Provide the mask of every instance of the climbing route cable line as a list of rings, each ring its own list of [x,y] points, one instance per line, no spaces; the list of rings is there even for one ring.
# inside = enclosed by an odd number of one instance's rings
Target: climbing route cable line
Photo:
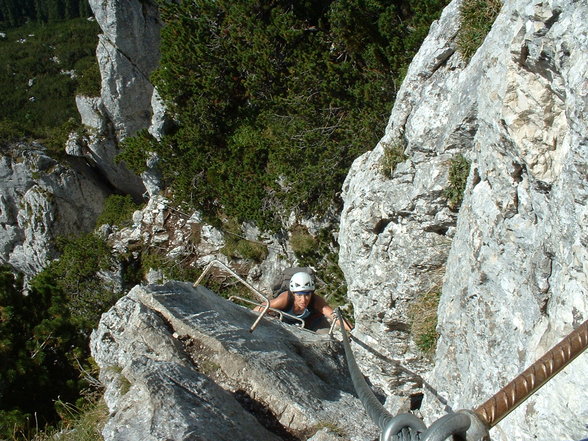
[[[343,319],[341,313],[337,310],[343,339],[342,339],[349,371],[357,394],[367,413],[381,431],[380,441],[442,441],[449,438],[470,441],[480,441],[489,440],[489,430],[552,378],[588,347],[588,319],[543,356],[507,385],[475,410],[461,410],[444,415],[427,428],[422,420],[411,414],[391,415],[377,399],[364,378],[354,358],[350,345],[349,338],[343,327]]]

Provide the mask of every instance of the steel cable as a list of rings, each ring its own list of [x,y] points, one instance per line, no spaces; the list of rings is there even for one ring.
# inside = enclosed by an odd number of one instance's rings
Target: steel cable
[[[470,414],[463,412],[451,413],[435,421],[428,429],[422,420],[411,414],[400,414],[394,417],[386,410],[376,397],[365,380],[358,366],[352,353],[348,336],[344,328],[344,323],[341,311],[337,308],[337,313],[343,338],[342,339],[349,372],[357,394],[370,418],[381,429],[380,441],[442,441],[455,434],[458,439],[465,440],[467,431],[471,424]]]

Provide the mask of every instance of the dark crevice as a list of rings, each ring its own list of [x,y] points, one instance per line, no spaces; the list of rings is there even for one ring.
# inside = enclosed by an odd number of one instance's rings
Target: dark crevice
[[[446,235],[449,228],[447,226],[443,225],[431,225],[423,228],[424,232],[430,232],[438,234],[444,236]]]
[[[526,173],[526,169],[524,165],[516,163],[513,163],[514,170],[511,174],[511,176],[515,182],[519,183],[522,182],[522,176],[525,171]]]
[[[282,425],[274,414],[267,406],[251,397],[246,391],[240,389],[233,392],[233,396],[242,407],[256,418],[259,423],[269,431],[273,433],[283,440],[288,441],[298,441],[301,439],[287,430],[285,426]]]
[[[544,22],[545,27],[548,31],[553,25],[553,24],[557,22],[562,12],[560,8],[555,8],[553,11],[553,15],[548,19]]]
[[[378,235],[382,233],[390,222],[391,222],[391,219],[382,219],[377,222],[373,229],[374,234]]]
[[[481,177],[480,177],[478,168],[475,168],[473,172],[472,184],[472,188],[474,187],[481,182]]]
[[[538,180],[534,182],[534,188],[540,193],[544,194],[548,194],[551,192],[551,188],[552,188],[551,184],[541,181]]]
[[[419,410],[421,407],[424,396],[424,394],[419,392],[420,393],[411,394],[409,398],[410,400],[410,411]]]
[[[389,331],[396,331],[408,333],[410,332],[410,325],[404,322],[394,320],[386,323],[387,329]]]

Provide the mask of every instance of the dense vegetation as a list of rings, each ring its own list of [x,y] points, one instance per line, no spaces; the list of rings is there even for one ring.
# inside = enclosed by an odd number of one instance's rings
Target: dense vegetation
[[[176,127],[158,144],[145,133],[127,143],[122,158],[138,171],[144,169],[146,151],[157,151],[168,186],[172,188],[177,201],[201,210],[212,219],[227,216],[242,221],[253,221],[263,228],[276,229],[282,225],[282,214],[293,210],[307,214],[318,214],[338,201],[338,194],[351,162],[360,154],[373,147],[383,132],[396,91],[409,62],[427,33],[431,22],[438,15],[447,0],[359,0],[317,1],[191,0],[178,3],[160,0],[163,21],[161,66],[153,75],[154,82],[176,119]]]
[[[30,21],[45,23],[71,19],[79,17],[87,17],[91,15],[90,7],[87,0],[0,0],[0,26],[5,27],[11,27],[18,26]]]
[[[0,41],[0,94],[2,101],[0,108],[0,142],[8,142],[25,137],[41,139],[51,148],[56,151],[62,151],[68,132],[79,124],[80,118],[75,105],[75,94],[98,95],[100,85],[100,78],[95,55],[99,28],[95,22],[79,18],[63,22],[46,24],[33,22],[21,27],[7,29]]]
[[[502,0],[464,0],[460,7],[460,15],[461,21],[457,39],[458,50],[466,60],[470,59],[482,44],[493,24],[502,6]]]
[[[51,263],[46,269],[31,280],[29,287],[23,286],[22,278],[15,276],[10,268],[0,268],[0,439],[28,439],[34,434],[37,427],[55,423],[64,407],[76,402],[82,390],[88,385],[82,375],[82,369],[91,370],[88,343],[90,331],[96,327],[101,313],[110,307],[120,296],[120,288],[105,285],[104,280],[98,276],[99,271],[112,270],[115,263],[107,244],[92,233],[73,239],[60,239],[61,258]]]

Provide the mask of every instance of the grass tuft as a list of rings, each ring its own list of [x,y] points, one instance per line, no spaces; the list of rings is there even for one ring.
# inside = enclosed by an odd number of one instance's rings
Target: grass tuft
[[[462,203],[469,173],[471,164],[463,155],[457,155],[450,160],[449,175],[449,184],[444,193],[447,199],[449,208],[452,210],[458,210]]]
[[[384,143],[384,154],[381,160],[381,164],[380,165],[382,174],[387,178],[391,178],[398,164],[404,161],[408,158],[404,153],[405,147],[401,142],[397,142],[392,144]]]
[[[458,50],[468,62],[483,42],[490,30],[502,6],[502,0],[464,0],[460,8],[461,25],[457,37],[457,44]]]
[[[441,267],[431,272],[430,288],[417,297],[409,307],[408,316],[411,321],[411,327],[410,331],[414,342],[421,351],[426,354],[430,354],[434,353],[439,335],[436,330],[438,321],[438,309],[442,288],[442,282],[445,269]]]

